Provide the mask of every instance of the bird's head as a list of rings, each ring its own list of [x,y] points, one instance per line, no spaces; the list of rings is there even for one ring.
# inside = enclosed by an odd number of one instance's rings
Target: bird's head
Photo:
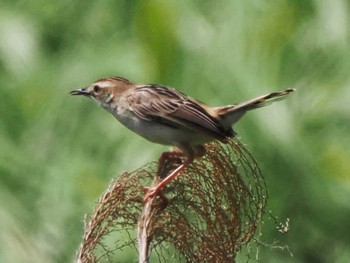
[[[106,78],[98,80],[88,86],[84,88],[77,89],[70,92],[71,95],[82,95],[91,98],[97,102],[104,107],[108,107],[114,99],[119,97],[121,93],[135,85],[126,79],[119,77],[109,77],[111,78]]]

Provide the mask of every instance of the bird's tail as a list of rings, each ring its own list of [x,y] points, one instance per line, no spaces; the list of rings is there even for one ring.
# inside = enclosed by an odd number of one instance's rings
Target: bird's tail
[[[279,92],[275,92],[258,97],[239,104],[220,107],[214,109],[216,113],[221,119],[222,124],[227,128],[231,127],[234,123],[238,121],[246,112],[250,110],[255,109],[269,105],[274,102],[285,99],[287,95],[288,95],[296,90],[290,88]]]

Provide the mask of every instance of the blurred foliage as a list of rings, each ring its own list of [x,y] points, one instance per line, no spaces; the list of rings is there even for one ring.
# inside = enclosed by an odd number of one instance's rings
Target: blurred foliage
[[[175,87],[192,96],[213,105],[229,104],[286,87],[296,87],[298,92],[287,100],[247,115],[235,128],[257,160],[267,181],[270,195],[269,206],[273,214],[281,219],[290,218],[290,232],[282,236],[267,219],[262,240],[270,243],[276,240],[289,246],[295,257],[283,251],[261,247],[259,253],[260,262],[346,262],[350,257],[349,198],[350,190],[350,44],[350,6],[347,0],[278,0],[186,1],[182,0],[116,1],[14,1],[2,0],[0,14],[0,207],[0,262],[67,262],[73,259],[82,234],[84,214],[91,212],[94,203],[113,176],[123,171],[132,170],[157,157],[164,148],[145,141],[117,124],[112,117],[89,101],[68,96],[70,89],[86,85],[103,76],[120,75],[139,83],[160,83]]]

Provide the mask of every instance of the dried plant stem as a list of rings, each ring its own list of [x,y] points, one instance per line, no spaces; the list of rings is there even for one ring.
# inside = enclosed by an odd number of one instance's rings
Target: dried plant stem
[[[150,230],[149,226],[153,224],[151,224],[152,217],[153,219],[152,212],[152,206],[153,198],[147,201],[144,206],[141,217],[140,218],[138,224],[137,238],[138,242],[139,258],[139,263],[148,263],[149,247],[151,241]]]
[[[155,222],[157,219],[157,215],[165,208],[168,201],[165,196],[161,195],[148,199],[144,204],[143,208],[142,213],[138,221],[137,230],[137,240],[139,256],[139,263],[149,263],[149,250],[154,230]],[[157,185],[161,182],[161,178],[166,176],[170,172],[172,168],[176,168],[179,164],[179,159],[175,158],[173,163],[171,162],[173,158],[167,159],[160,159],[156,179],[152,182],[152,187]]]

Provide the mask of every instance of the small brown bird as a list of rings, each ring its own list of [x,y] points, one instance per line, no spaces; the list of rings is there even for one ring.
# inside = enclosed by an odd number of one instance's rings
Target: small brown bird
[[[275,92],[249,100],[245,102],[237,104],[219,107],[210,107],[199,101],[191,98],[180,92],[174,89],[155,84],[139,85],[133,83],[126,79],[119,77],[111,77],[98,80],[87,87],[71,91],[70,94],[75,95],[83,95],[93,99],[124,125],[131,130],[150,141],[161,144],[175,146],[181,150],[186,159],[183,164],[173,171],[154,188],[150,188],[145,198],[145,200],[161,193],[162,188],[170,181],[174,178],[197,157],[203,156],[205,152],[203,144],[215,140],[223,142],[236,135],[232,127],[247,111],[265,106],[271,103],[285,98],[288,94],[292,93],[295,89],[288,89],[279,92]]]

